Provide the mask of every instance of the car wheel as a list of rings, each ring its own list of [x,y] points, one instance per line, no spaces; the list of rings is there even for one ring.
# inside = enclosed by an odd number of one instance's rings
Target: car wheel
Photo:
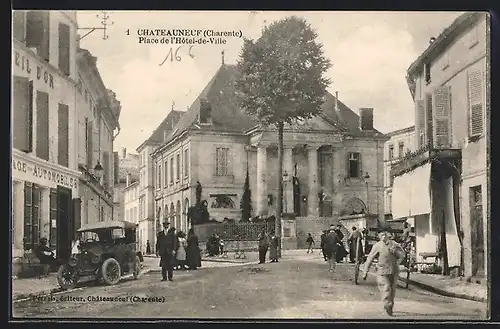
[[[78,276],[77,272],[75,268],[68,265],[68,264],[64,264],[59,267],[57,275],[57,279],[58,283],[63,290],[66,290],[71,289],[75,287],[78,281]]]
[[[138,279],[141,273],[141,265],[140,258],[137,256],[135,260],[134,266],[134,270],[133,275],[134,279]]]
[[[107,258],[102,265],[102,269],[101,270],[103,281],[108,285],[114,285],[118,283],[120,281],[121,277],[121,269],[119,264],[117,260],[113,258]]]

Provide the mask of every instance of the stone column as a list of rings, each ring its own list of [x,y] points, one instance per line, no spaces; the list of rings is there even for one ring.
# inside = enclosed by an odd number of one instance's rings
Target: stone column
[[[256,215],[261,216],[267,214],[267,151],[266,146],[259,145],[257,149],[257,194],[256,192],[257,204]]]
[[[283,173],[288,173],[288,178],[284,186],[284,191],[283,195],[284,199],[283,210],[284,208],[284,213],[293,213],[294,200],[293,199],[293,157],[292,159],[293,152],[293,148],[290,146],[284,146],[283,155]]]
[[[318,201],[318,156],[317,147],[313,146],[309,146],[308,149],[308,198],[307,202],[308,206],[308,216],[319,216]]]

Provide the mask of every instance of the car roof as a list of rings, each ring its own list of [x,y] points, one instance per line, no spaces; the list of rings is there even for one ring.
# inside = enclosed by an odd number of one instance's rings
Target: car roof
[[[130,222],[122,221],[102,221],[104,222],[99,222],[82,225],[83,226],[76,231],[80,232],[95,231],[109,229],[115,229],[119,228],[126,229],[135,228],[139,225],[138,224]]]

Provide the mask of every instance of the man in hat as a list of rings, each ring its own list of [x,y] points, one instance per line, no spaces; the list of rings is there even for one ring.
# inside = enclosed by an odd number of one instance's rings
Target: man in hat
[[[170,226],[169,222],[165,221],[163,224],[163,230],[158,233],[157,237],[156,246],[156,250],[160,258],[160,266],[162,269],[162,281],[168,280],[172,281],[173,273],[173,251],[172,248],[176,247],[171,245],[176,242],[172,241],[172,234],[168,234]]]
[[[43,237],[39,240],[39,246],[36,247],[34,252],[36,256],[39,260],[41,262],[39,263],[43,265],[43,272],[41,276],[47,275],[50,274],[51,270],[56,264],[56,260],[54,256],[54,252],[47,246],[48,241],[47,238]]]
[[[395,296],[399,273],[399,266],[405,257],[405,252],[399,244],[390,239],[391,235],[388,231],[383,230],[379,232],[379,241],[373,245],[373,246],[365,264],[363,279],[366,279],[370,267],[375,257],[378,255],[377,272],[377,281],[383,303],[384,309],[389,316],[392,316]]]
[[[338,244],[339,240],[337,235],[335,232],[335,226],[332,225],[329,230],[324,239],[324,246],[325,254],[329,264],[329,272],[334,272],[336,267],[336,255],[338,248]]]

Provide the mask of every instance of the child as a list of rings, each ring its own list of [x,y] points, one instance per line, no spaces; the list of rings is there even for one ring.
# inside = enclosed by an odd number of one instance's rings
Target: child
[[[308,237],[306,241],[308,244],[308,248],[307,253],[313,253],[313,249],[312,246],[314,245],[314,241],[312,236],[311,233],[308,233]]]

